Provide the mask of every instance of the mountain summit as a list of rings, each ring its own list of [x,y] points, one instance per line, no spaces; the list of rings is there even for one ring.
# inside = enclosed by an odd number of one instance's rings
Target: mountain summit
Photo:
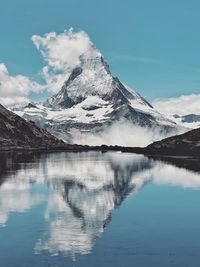
[[[134,92],[129,90],[120,82],[118,78],[114,78],[111,73],[108,65],[99,51],[95,47],[91,47],[91,49],[80,57],[80,65],[73,69],[68,79],[64,84],[60,92],[49,99],[47,102],[50,107],[54,106],[58,106],[64,108],[70,108],[84,101],[89,97],[92,102],[92,98],[96,101],[99,97],[99,102],[104,103],[102,102],[118,105],[127,104],[134,99],[138,101],[139,103],[151,108],[153,107],[148,103],[144,99]]]
[[[157,128],[160,132],[169,134],[172,131],[176,130],[176,124],[166,119],[158,112],[142,97],[136,92],[124,85],[117,77],[113,77],[111,73],[108,65],[101,54],[98,49],[91,45],[87,52],[80,56],[79,64],[74,68],[58,93],[54,95],[41,105],[29,105],[20,110],[14,110],[20,115],[26,119],[35,121],[38,125],[48,129],[52,133],[56,136],[61,138],[69,142],[84,143],[74,138],[79,134],[100,134],[108,130],[114,124],[118,123],[131,125],[154,129]],[[85,140],[83,141],[87,144]]]

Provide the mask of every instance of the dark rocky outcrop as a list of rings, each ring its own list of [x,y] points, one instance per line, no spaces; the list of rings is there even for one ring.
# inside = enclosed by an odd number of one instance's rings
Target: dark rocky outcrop
[[[16,147],[38,148],[64,146],[65,142],[59,140],[47,131],[36,126],[33,122],[29,122],[23,119],[7,109],[0,104],[0,150],[3,150],[7,148]]]
[[[196,129],[195,129],[183,134],[167,138],[157,142],[155,142],[145,148],[141,149],[140,150],[141,153],[155,155],[161,155],[182,156],[195,156],[200,157],[200,128]]]

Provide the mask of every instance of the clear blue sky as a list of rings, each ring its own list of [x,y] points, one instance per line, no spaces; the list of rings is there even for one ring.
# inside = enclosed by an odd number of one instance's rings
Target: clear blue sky
[[[150,0],[44,0],[1,0],[0,11],[0,62],[5,63],[12,75],[21,74],[36,78],[43,64],[41,57],[31,41],[31,36],[35,34],[43,34],[52,31],[61,32],[65,29],[72,27],[76,30],[85,30],[92,40],[105,56],[113,73],[120,78],[123,82],[136,89],[149,100],[160,98],[200,92],[200,10],[200,1],[196,0]]]

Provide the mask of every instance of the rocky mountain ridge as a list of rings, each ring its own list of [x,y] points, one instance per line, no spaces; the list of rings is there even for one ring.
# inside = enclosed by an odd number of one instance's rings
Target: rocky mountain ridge
[[[20,117],[7,109],[0,104],[0,149],[8,147],[23,147],[36,148],[49,147],[63,146],[65,142],[59,140],[44,129],[42,129],[35,125],[34,122],[29,122]]]

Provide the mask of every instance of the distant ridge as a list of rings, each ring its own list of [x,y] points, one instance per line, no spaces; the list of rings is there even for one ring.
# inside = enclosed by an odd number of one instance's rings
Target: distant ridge
[[[170,137],[157,142],[155,142],[151,144],[145,148],[142,148],[138,150],[139,152],[150,155],[159,155],[180,156],[195,156],[200,157],[200,128],[196,129],[195,129],[183,134]]]

